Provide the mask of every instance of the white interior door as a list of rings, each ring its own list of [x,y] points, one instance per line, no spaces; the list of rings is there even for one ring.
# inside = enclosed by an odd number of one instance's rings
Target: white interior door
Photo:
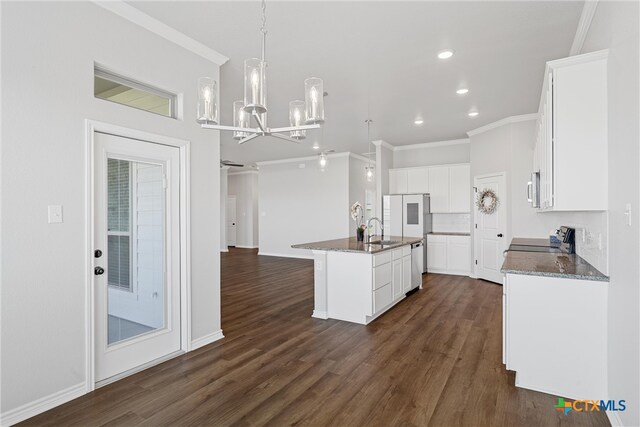
[[[95,132],[94,181],[94,229],[95,257],[94,261],[95,329],[95,380],[99,382],[126,372],[175,352],[181,350],[179,208],[179,148]]]
[[[476,263],[475,267],[476,277],[498,283],[502,283],[502,274],[500,270],[504,259],[503,254],[507,244],[506,236],[506,181],[504,173],[474,178],[474,184],[477,190],[476,196],[485,189],[492,189],[497,195],[499,202],[497,210],[491,215],[482,213],[474,205],[474,213],[475,231],[474,235],[475,247],[474,251]]]
[[[228,196],[226,206],[226,220],[227,224],[226,228],[227,234],[227,246],[236,246],[237,231],[236,212],[236,196]]]

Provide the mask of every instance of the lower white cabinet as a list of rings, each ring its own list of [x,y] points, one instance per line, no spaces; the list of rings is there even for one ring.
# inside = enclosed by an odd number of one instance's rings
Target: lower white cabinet
[[[607,396],[607,292],[608,282],[567,278],[512,274],[505,274],[503,294],[503,361],[508,369],[516,372],[516,386],[574,399],[590,399],[594,396]]]
[[[448,235],[427,235],[427,271],[433,273],[451,274],[458,275],[469,275],[471,258],[470,249],[470,236]]]

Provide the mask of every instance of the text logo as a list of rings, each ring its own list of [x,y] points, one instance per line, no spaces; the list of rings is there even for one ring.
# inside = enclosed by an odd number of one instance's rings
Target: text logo
[[[558,398],[557,402],[554,406],[554,409],[561,412],[566,416],[570,411],[581,412],[606,411],[626,411],[626,400],[620,400],[617,401],[613,400],[576,400],[572,402],[567,402],[562,398]]]

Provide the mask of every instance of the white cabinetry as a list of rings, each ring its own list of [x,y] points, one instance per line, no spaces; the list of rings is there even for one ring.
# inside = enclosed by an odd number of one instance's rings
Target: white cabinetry
[[[538,118],[533,169],[540,172],[540,211],[575,211],[604,210],[608,209],[607,127],[607,51],[600,51],[548,62],[546,67]]]
[[[428,168],[430,185],[429,190],[430,195],[431,213],[445,213],[449,212],[450,183],[449,176],[449,167],[445,166],[440,166],[436,167],[432,167]]]
[[[389,171],[389,193],[394,194],[403,194],[408,193],[408,171],[405,169],[393,169]]]
[[[470,236],[448,235],[433,235],[431,234],[427,236],[427,268],[428,272],[435,273],[462,275],[469,275],[470,269]]]
[[[407,170],[407,193],[429,193],[429,173],[427,168],[413,168]]]
[[[430,193],[431,213],[470,213],[471,182],[470,177],[470,164],[455,164],[453,165],[441,165],[400,169],[390,169],[389,174],[389,194]]]
[[[606,396],[607,386],[606,376],[607,344],[607,282],[565,278],[507,274],[504,282],[503,297],[503,360],[509,370],[516,371],[516,386],[575,399],[587,399],[591,396]]]
[[[471,185],[470,182],[470,165],[449,166],[449,212],[456,213],[463,213],[470,212]]]

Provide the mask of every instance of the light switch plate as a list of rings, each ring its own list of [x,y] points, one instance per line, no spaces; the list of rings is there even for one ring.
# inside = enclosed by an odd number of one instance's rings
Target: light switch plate
[[[53,223],[63,223],[62,206],[60,205],[49,205],[48,208],[48,223],[52,224]]]

